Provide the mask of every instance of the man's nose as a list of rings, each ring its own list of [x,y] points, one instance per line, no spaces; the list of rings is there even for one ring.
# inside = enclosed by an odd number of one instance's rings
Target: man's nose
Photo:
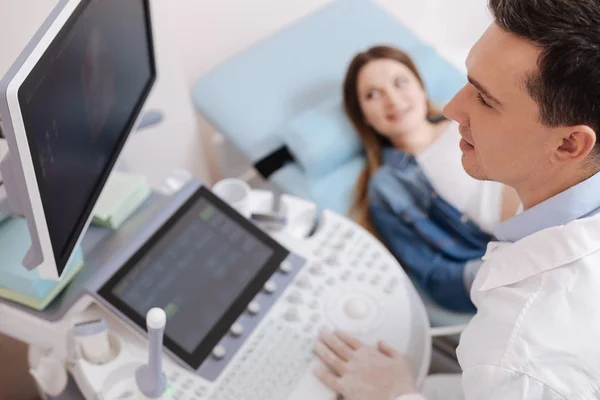
[[[464,98],[465,92],[465,86],[460,91],[456,93],[454,97],[447,103],[442,112],[445,117],[451,120],[453,120],[464,126],[469,126],[469,121],[468,114],[466,108],[466,103]]]

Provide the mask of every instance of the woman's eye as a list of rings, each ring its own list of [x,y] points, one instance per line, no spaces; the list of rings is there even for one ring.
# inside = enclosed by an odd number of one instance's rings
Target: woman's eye
[[[367,98],[370,99],[371,99],[375,98],[379,96],[379,92],[374,90],[373,91],[369,91],[367,94]]]
[[[401,78],[397,78],[395,82],[395,84],[397,87],[401,87],[402,86],[406,83],[406,79]]]

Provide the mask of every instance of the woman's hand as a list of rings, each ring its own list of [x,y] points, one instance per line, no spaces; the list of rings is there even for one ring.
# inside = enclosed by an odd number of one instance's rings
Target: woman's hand
[[[346,400],[391,400],[402,395],[419,392],[409,362],[396,351],[381,341],[376,349],[362,344],[359,340],[341,332],[330,333],[322,331],[315,346],[315,354],[324,362],[327,367],[321,366],[316,369],[315,374],[323,383],[342,396]]]

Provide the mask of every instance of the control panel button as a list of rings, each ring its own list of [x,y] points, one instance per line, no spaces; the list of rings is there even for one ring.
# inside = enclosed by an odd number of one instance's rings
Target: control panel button
[[[290,304],[294,304],[298,305],[303,303],[301,294],[297,291],[294,291],[289,294],[286,299]]]
[[[291,262],[287,260],[284,260],[280,265],[280,271],[284,273],[288,273],[292,271],[293,268]]]
[[[314,295],[314,296],[319,297],[323,295],[325,290],[325,288],[324,286],[320,286],[315,290]]]
[[[214,348],[212,353],[214,358],[219,360],[224,358],[226,356],[227,352],[225,347],[221,345],[219,345]]]
[[[346,281],[350,278],[351,274],[351,272],[347,270],[343,272],[340,278],[342,281]]]
[[[345,242],[338,242],[332,246],[334,250],[340,251],[344,249],[345,245]]]
[[[251,302],[250,302],[247,309],[250,314],[255,315],[259,313],[260,311],[260,304],[254,301],[253,301]]]
[[[331,266],[336,266],[338,263],[338,259],[336,255],[335,254],[331,254],[333,255],[328,256],[325,260],[326,263]]]
[[[358,298],[353,298],[346,301],[344,305],[344,310],[347,316],[354,319],[363,319],[369,315],[369,307],[367,303],[363,300]]]
[[[312,287],[311,283],[308,280],[304,279],[298,279],[295,283],[297,287],[298,287],[302,289],[311,289]]]
[[[322,275],[324,271],[322,265],[318,263],[316,263],[309,268],[309,272],[313,275],[317,276],[321,276]]]
[[[239,323],[235,323],[231,326],[230,330],[231,334],[236,337],[241,336],[244,331],[244,326]]]
[[[297,309],[293,307],[289,309],[288,309],[283,316],[284,320],[285,320],[289,322],[296,322],[300,320],[300,316]]]
[[[270,294],[272,294],[277,291],[277,286],[275,282],[273,281],[267,281],[264,286],[264,291]]]

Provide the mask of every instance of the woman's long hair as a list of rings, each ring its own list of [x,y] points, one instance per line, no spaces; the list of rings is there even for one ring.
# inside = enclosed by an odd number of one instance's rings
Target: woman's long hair
[[[412,59],[404,52],[396,48],[388,46],[375,46],[356,55],[351,62],[348,68],[343,85],[343,94],[345,111],[355,128],[364,146],[366,159],[366,165],[360,175],[356,186],[350,214],[357,222],[372,233],[377,234],[369,217],[368,190],[368,185],[372,175],[380,168],[382,148],[386,140],[369,126],[366,122],[360,106],[357,88],[358,75],[364,66],[373,60],[389,59],[397,61],[406,66],[415,76],[425,90],[422,79]],[[427,118],[432,119],[440,116],[441,112],[437,109],[427,99]]]

